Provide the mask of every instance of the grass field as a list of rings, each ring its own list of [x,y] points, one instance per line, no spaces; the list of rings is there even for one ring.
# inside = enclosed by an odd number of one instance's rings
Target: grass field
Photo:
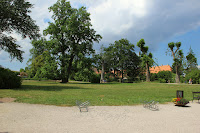
[[[71,106],[75,105],[75,101],[78,100],[83,101],[90,100],[91,105],[101,105],[99,106],[106,105],[110,106],[117,105],[115,106],[122,105],[132,105],[141,104],[141,101],[148,100],[146,101],[153,100],[158,101],[161,103],[169,102],[176,97],[176,90],[184,90],[184,98],[189,99],[187,100],[192,100],[192,91],[200,91],[200,85],[176,84],[147,83],[112,83],[98,84],[94,84],[83,82],[72,82],[65,84],[60,83],[53,81],[38,81],[26,80],[28,81],[23,81],[21,89],[0,89],[0,98],[9,97],[16,98],[17,103],[18,102],[36,104],[58,105],[61,106]]]

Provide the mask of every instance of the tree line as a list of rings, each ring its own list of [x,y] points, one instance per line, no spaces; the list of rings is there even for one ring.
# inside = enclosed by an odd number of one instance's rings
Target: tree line
[[[96,54],[92,44],[95,42],[99,43],[102,38],[92,27],[90,15],[86,9],[87,7],[73,8],[69,2],[65,0],[59,0],[53,5],[48,10],[53,13],[52,18],[54,22],[49,22],[49,26],[43,31],[43,36],[39,34],[39,28],[28,14],[30,13],[30,9],[33,5],[23,0],[18,1],[16,0],[6,0],[1,2],[1,17],[0,48],[10,53],[11,59],[16,58],[20,61],[24,60],[22,56],[23,51],[19,50],[20,46],[16,44],[16,40],[10,36],[8,36],[3,32],[11,33],[12,31],[16,31],[21,34],[23,38],[30,37],[28,38],[33,39],[31,43],[33,47],[30,51],[31,57],[28,62],[28,66],[23,71],[27,72],[30,78],[35,78],[39,79],[43,78],[52,79],[61,79],[63,83],[67,83],[69,79],[90,81],[99,78],[102,83],[105,79],[106,74],[108,79],[111,74],[114,78],[118,78],[116,72],[120,72],[121,76],[121,81],[123,81],[125,74],[132,81],[140,79],[145,76],[147,82],[151,81],[150,67],[156,64],[153,58],[153,54],[149,51],[149,47],[145,45],[145,41],[143,38],[137,42],[137,47],[140,48],[139,56],[135,51],[135,45],[128,40],[123,38],[112,43],[107,47],[102,47],[100,53]],[[181,42],[176,43],[172,42],[168,44],[168,51],[173,58],[174,62],[172,66],[173,71],[176,75],[176,82],[180,83],[180,76],[184,74],[188,74],[194,70],[197,70],[197,58],[190,47],[190,51],[185,58],[181,49]],[[94,68],[101,71],[101,77],[99,77],[94,72]],[[48,34],[49,39],[45,38]],[[113,74],[108,72],[113,71]]]

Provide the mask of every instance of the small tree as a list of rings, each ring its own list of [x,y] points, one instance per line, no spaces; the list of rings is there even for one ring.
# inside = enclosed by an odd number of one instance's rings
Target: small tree
[[[50,47],[53,42],[51,41],[47,41],[46,39],[42,38],[39,40],[33,40],[32,43],[33,48],[30,51],[32,57],[28,60],[29,67],[28,71],[29,77],[34,78],[32,77],[39,79],[37,78],[57,79],[58,77],[58,64],[55,57],[50,53],[52,52],[50,48]]]
[[[197,63],[197,58],[196,58],[194,53],[192,49],[190,48],[192,47],[190,47],[188,55],[186,56],[187,62],[187,68],[186,69],[187,73],[194,69],[197,69],[198,64]]]
[[[192,79],[192,83],[195,84],[200,84],[200,70],[196,69],[191,70],[188,74],[187,74],[185,79],[188,81],[188,80]]]

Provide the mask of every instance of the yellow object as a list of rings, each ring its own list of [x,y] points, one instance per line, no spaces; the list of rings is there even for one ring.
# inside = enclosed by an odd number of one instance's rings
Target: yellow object
[[[177,98],[173,98],[171,102],[176,102]]]

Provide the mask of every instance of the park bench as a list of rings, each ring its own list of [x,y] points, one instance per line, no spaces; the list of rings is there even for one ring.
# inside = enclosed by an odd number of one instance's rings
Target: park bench
[[[156,101],[151,100],[153,101],[147,102],[149,101],[144,101],[143,103],[143,107],[146,108],[150,109],[151,110],[155,110],[153,111],[158,110],[159,110],[158,104],[160,103]]]
[[[192,92],[193,94],[193,98],[192,103],[193,101],[193,100],[197,99],[199,103],[200,96],[200,92]]]
[[[85,108],[88,113],[88,107],[90,103],[89,101],[83,102],[77,100],[76,103],[77,107],[78,106],[80,110],[81,113],[83,111],[80,109]]]

